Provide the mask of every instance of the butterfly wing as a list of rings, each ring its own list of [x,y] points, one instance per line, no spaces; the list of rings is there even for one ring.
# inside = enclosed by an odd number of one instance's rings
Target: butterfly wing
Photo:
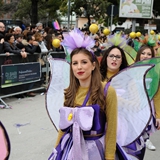
[[[144,78],[147,71],[154,66],[148,65],[141,65],[137,66],[129,67],[124,70],[120,72],[111,79],[111,81],[110,85],[114,87],[116,91],[117,95],[118,103],[118,124],[117,139],[117,143],[121,146],[125,146],[131,143],[137,139],[142,133],[148,124],[151,117],[150,102],[146,93],[145,84]]]
[[[57,130],[59,127],[59,121],[60,117],[59,112],[60,107],[62,107],[64,102],[64,89],[68,87],[69,85],[69,77],[70,65],[65,60],[61,59],[56,59],[50,58],[47,60],[49,60],[51,71],[51,76],[50,83],[47,90],[46,97],[46,105],[47,111],[51,120],[56,128]]]

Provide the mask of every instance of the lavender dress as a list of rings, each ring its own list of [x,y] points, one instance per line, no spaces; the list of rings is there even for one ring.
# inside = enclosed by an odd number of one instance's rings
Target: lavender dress
[[[66,131],[64,135],[61,139],[59,145],[53,151],[53,152],[49,158],[49,160],[95,160],[105,160],[105,152],[104,148],[105,148],[104,144],[105,140],[105,133],[106,117],[105,112],[101,110],[99,105],[95,104],[96,105],[86,106],[86,104],[89,98],[89,93],[86,97],[82,106],[74,108],[68,107],[62,107],[60,110],[60,122],[59,127],[62,131]]]

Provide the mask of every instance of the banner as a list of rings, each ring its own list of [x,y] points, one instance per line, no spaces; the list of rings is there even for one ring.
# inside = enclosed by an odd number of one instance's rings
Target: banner
[[[40,63],[36,62],[31,62],[33,63],[23,63],[17,64],[5,65],[1,65],[1,88],[4,88],[19,85],[27,83],[36,82],[34,81],[39,81],[41,76],[41,68]]]
[[[152,16],[153,0],[120,0],[119,16],[119,17],[134,18],[151,18]]]

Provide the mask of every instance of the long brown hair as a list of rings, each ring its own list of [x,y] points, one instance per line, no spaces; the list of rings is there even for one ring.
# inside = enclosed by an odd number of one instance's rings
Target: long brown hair
[[[137,53],[136,59],[135,62],[136,62],[140,61],[140,57],[142,53],[145,49],[150,49],[151,53],[152,53],[152,57],[155,57],[155,55],[153,47],[149,46],[145,44],[141,46]]]
[[[70,69],[70,84],[68,88],[66,89],[65,90],[65,99],[64,106],[75,107],[74,104],[75,99],[77,91],[80,85],[79,81],[74,75],[72,69],[72,57],[76,54],[81,53],[79,52],[83,53],[88,56],[91,63],[94,63],[95,61],[95,68],[92,72],[91,82],[89,87],[90,93],[89,104],[99,104],[102,109],[106,108],[105,107],[105,99],[102,85],[101,80],[101,76],[99,68],[99,63],[96,57],[90,52],[87,49],[83,48],[77,48],[73,50],[70,57],[71,58]]]

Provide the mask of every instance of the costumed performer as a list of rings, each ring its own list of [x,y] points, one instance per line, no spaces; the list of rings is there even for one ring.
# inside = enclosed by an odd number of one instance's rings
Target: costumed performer
[[[157,129],[160,130],[160,106],[159,108],[160,100],[160,88],[159,86],[157,92],[154,96],[153,99],[153,103],[151,103],[152,105],[152,117],[151,122],[148,128],[150,128],[148,132],[154,133]],[[148,59],[155,57],[155,53],[153,47],[146,44],[143,44],[139,49],[137,53],[136,61],[134,62],[136,62]],[[156,148],[149,139],[149,136],[146,141],[146,146],[148,149],[153,151],[157,149]]]
[[[126,44],[125,41],[127,40],[125,40],[120,37],[118,39],[114,37],[118,37],[115,35],[113,36],[108,38],[108,49],[105,51],[104,52],[103,57],[100,64],[100,71],[102,76],[102,80],[107,82],[111,81],[113,77],[114,77],[118,74],[122,74],[120,73],[124,70],[125,73],[125,68],[129,67],[128,62],[126,57],[125,48],[126,48],[124,44]],[[137,137],[137,140],[134,141],[129,144],[130,145],[122,146],[123,150],[124,148],[123,152],[125,152],[130,156],[123,156],[123,154],[118,154],[119,159],[123,160],[134,159],[135,157],[141,160],[143,159],[145,151],[145,144],[143,138],[141,134],[140,133]],[[124,90],[123,85],[125,82],[125,78],[123,82],[122,81],[122,89],[121,89],[123,92],[121,93],[117,93],[118,96],[124,92],[123,90]],[[118,116],[122,114],[119,111],[118,110]],[[118,137],[119,131],[118,129],[117,133],[117,137]],[[119,126],[122,124],[118,124],[118,128],[120,128]],[[142,142],[142,144],[137,143],[139,142]],[[122,101],[122,98],[119,99]],[[124,102],[125,104],[125,100],[124,98]],[[121,108],[118,109],[121,110]],[[121,88],[121,86],[119,87],[120,88]],[[129,95],[129,90],[128,93]],[[121,129],[123,130],[122,127]],[[132,147],[135,146],[137,147]],[[124,132],[125,134],[125,131]],[[117,149],[118,151],[118,148]]]
[[[49,160],[61,160],[66,159],[75,160],[115,160],[116,143],[117,115],[117,99],[115,91],[113,87],[108,86],[101,82],[101,76],[99,68],[99,64],[96,57],[93,53],[91,49],[94,45],[94,41],[89,36],[85,36],[82,32],[77,29],[72,30],[69,34],[65,36],[62,45],[69,50],[71,50],[70,61],[70,81],[69,86],[64,92],[64,99],[65,97],[64,106],[60,110],[60,119],[58,136],[55,149],[49,158]]]

